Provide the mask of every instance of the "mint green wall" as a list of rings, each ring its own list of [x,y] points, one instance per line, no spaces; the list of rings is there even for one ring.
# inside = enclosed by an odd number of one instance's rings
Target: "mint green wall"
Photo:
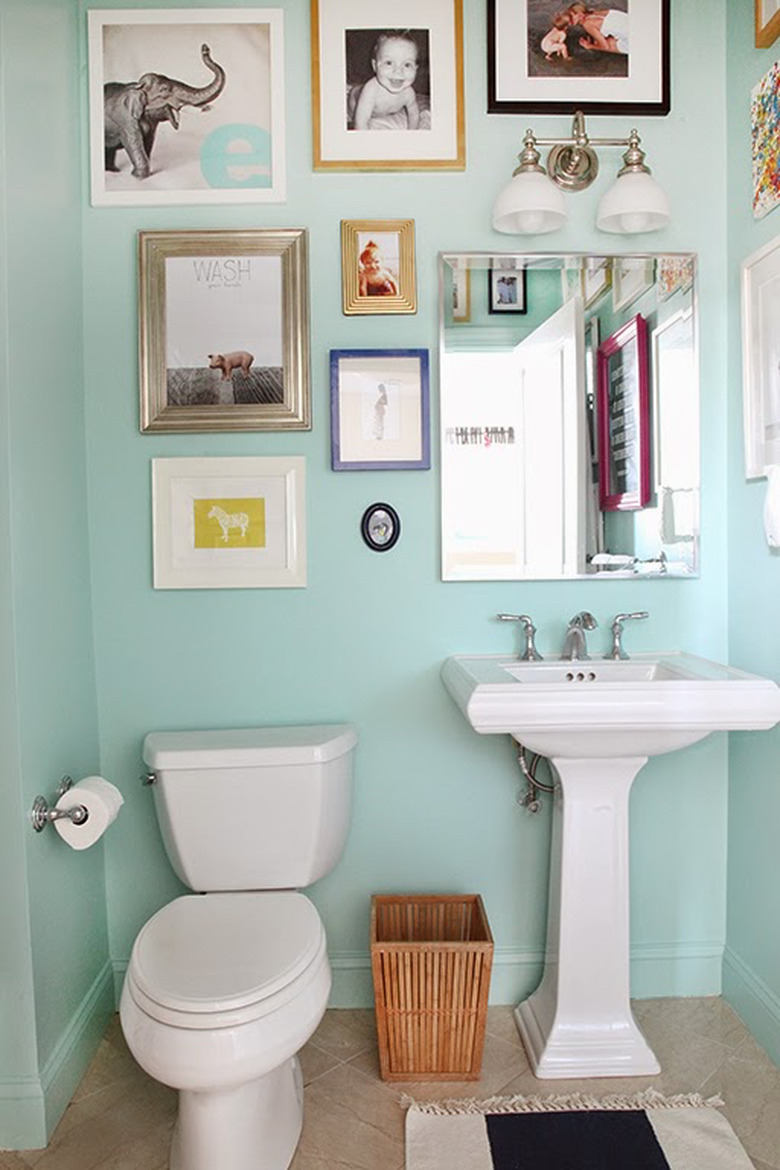
[[[567,119],[486,116],[485,0],[468,0],[465,17],[468,170],[461,174],[316,174],[312,173],[308,0],[286,0],[285,13],[289,198],[284,206],[83,209],[87,451],[102,768],[123,787],[127,803],[105,846],[111,953],[120,972],[142,921],[179,889],[164,857],[148,793],[138,783],[142,737],[152,729],[349,720],[358,727],[357,790],[352,832],[344,860],[312,893],[326,921],[336,975],[335,1002],[365,1002],[370,990],[367,940],[369,895],[380,890],[479,890],[485,898],[498,946],[493,999],[508,1001],[533,982],[543,948],[548,818],[529,819],[513,804],[519,776],[509,743],[471,734],[438,680],[441,661],[452,652],[508,650],[514,632],[490,619],[500,609],[534,614],[543,651],[557,650],[570,613],[588,606],[602,623],[592,641],[595,652],[607,649],[609,620],[617,610],[648,608],[652,619],[629,632],[633,648],[682,648],[718,659],[726,658],[726,510],[725,171],[714,167],[704,200],[682,162],[696,143],[725,141],[725,5],[693,0],[674,4],[672,115],[638,121],[651,163],[673,199],[674,225],[651,240],[604,237],[592,227],[605,181],[571,201],[572,221],[552,246],[570,251],[645,248],[698,251],[702,258],[701,289],[704,482],[703,574],[699,581],[442,584],[439,580],[438,452],[431,472],[334,473],[329,470],[329,348],[419,346],[431,349],[436,423],[437,252],[518,246],[489,228],[492,199],[510,174],[529,120],[545,135],[569,132]],[[139,435],[135,239],[138,228],[307,226],[311,241],[313,430],[308,434]],[[718,991],[725,928],[726,743],[716,736],[685,752],[652,761],[637,782],[633,805],[635,989],[641,994]],[[309,584],[305,590],[155,592],[151,587],[150,459],[154,456],[251,454],[305,454],[308,474]],[[345,318],[340,311],[339,220],[400,217],[416,220],[418,309],[416,316]],[[388,555],[371,554],[361,542],[357,525],[366,505],[385,498],[399,510],[404,528],[399,545]],[[592,119],[593,134],[626,134],[633,119]],[[615,150],[603,169],[616,171],[620,155]]]
[[[0,507],[0,741],[4,746],[2,777],[0,783],[6,816],[0,817],[0,872],[4,891],[0,903],[0,993],[0,1145],[11,1140],[9,1136],[14,1113],[23,1109],[31,1116],[33,1126],[43,1116],[36,1085],[37,1068],[32,987],[32,966],[24,844],[21,828],[25,812],[20,777],[16,676],[17,660],[14,620],[14,581],[12,569],[12,539],[10,510]],[[10,403],[8,369],[8,267],[7,195],[4,183],[0,188],[0,385],[0,498],[9,499],[11,484],[10,453]],[[6,128],[4,119],[0,117],[0,174],[7,174]],[[0,92],[6,93],[6,56],[0,52]],[[5,42],[6,16],[0,20],[0,44]],[[26,1105],[28,1092],[33,1101]],[[25,1103],[19,1104],[23,1092]]]
[[[780,637],[775,620],[780,582],[780,558],[766,544],[761,523],[766,480],[745,481],[742,445],[742,400],[739,280],[741,261],[780,234],[780,210],[756,222],[751,213],[750,129],[750,91],[780,56],[780,41],[764,51],[755,48],[751,7],[729,6],[728,132],[729,214],[728,224],[729,424],[729,642],[732,663],[780,679]],[[730,753],[728,946],[724,971],[725,991],[775,1060],[780,1063],[780,933],[777,929],[777,897],[780,883],[778,754],[780,750],[780,732],[730,736]]]
[[[654,171],[673,199],[673,226],[652,238],[620,239],[595,232],[594,212],[619,152],[605,152],[602,181],[570,202],[572,220],[552,245],[563,250],[689,249],[700,253],[703,492],[702,576],[696,581],[441,584],[439,580],[437,443],[430,473],[332,473],[329,468],[329,348],[422,346],[431,349],[436,428],[437,252],[527,246],[489,229],[491,200],[511,172],[528,122],[542,135],[568,132],[566,118],[486,116],[485,0],[468,0],[465,17],[468,170],[462,174],[312,174],[308,0],[285,0],[288,198],[285,206],[94,209],[88,203],[85,0],[0,0],[3,176],[0,273],[0,422],[0,483],[10,506],[0,518],[0,726],[5,742],[3,789],[13,817],[0,820],[3,937],[15,945],[0,949],[0,1146],[22,1142],[19,1126],[8,1139],[12,1098],[29,1100],[26,1135],[50,1126],[103,1017],[107,952],[121,975],[139,925],[180,889],[164,856],[148,792],[138,784],[142,736],[151,729],[351,719],[360,731],[353,829],[343,862],[311,892],[326,921],[335,971],[334,1003],[368,1002],[367,900],[375,890],[480,890],[498,943],[492,998],[507,1002],[534,984],[544,938],[548,814],[529,820],[513,802],[519,779],[510,743],[473,736],[440,685],[439,664],[452,652],[506,650],[514,633],[490,619],[499,609],[532,612],[544,651],[556,651],[570,613],[588,606],[601,621],[592,649],[606,649],[610,616],[619,609],[650,609],[651,619],[628,632],[634,649],[681,648],[773,675],[775,643],[761,614],[773,612],[776,561],[763,544],[760,521],[763,488],[742,479],[737,261],[776,233],[772,218],[754,226],[749,213],[747,91],[775,57],[751,48],[750,11],[726,13],[726,0],[681,0],[673,6],[671,115],[637,122]],[[309,434],[139,435],[135,237],[140,228],[305,226],[311,231],[313,428]],[[732,794],[729,806],[727,737],[717,736],[646,766],[632,797],[632,923],[634,991],[640,995],[718,992],[725,935],[727,831],[732,833],[726,989],[769,1047],[780,1019],[780,958],[772,930],[778,865],[772,839],[778,801],[771,762],[777,735],[732,736]],[[307,456],[310,571],[306,590],[155,592],[151,587],[150,459],[155,455],[292,454]],[[339,220],[402,216],[416,220],[418,308],[415,316],[346,318],[340,313]],[[102,845],[82,855],[66,850],[50,830],[35,838],[25,818],[36,791],[50,793],[63,771],[84,774],[97,767],[122,788],[127,804]],[[359,540],[358,523],[366,504],[388,499],[402,516],[402,540],[390,554],[372,555]],[[729,168],[712,166],[703,185],[700,145],[729,143]],[[624,134],[634,119],[592,118],[588,128],[596,135]]]
[[[37,793],[52,798],[59,780],[66,771],[78,778],[98,768],[98,740],[91,619],[83,399],[83,316],[81,306],[79,79],[73,67],[79,50],[75,6],[65,0],[3,0],[0,12],[2,39],[3,245],[2,457],[0,461],[5,506],[0,525],[3,654],[0,672],[0,725],[3,731],[2,932],[0,995],[0,1146],[42,1145],[71,1096],[107,1016],[109,976],[102,845],[85,854],[68,850],[50,828],[38,837],[30,828],[27,814]]]

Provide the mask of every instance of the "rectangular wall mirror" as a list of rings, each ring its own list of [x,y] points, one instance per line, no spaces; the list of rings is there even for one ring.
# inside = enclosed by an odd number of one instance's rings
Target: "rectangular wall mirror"
[[[440,399],[442,491],[442,576],[444,580],[695,577],[699,566],[699,377],[697,348],[696,263],[694,254],[568,255],[501,253],[446,253],[440,255]]]

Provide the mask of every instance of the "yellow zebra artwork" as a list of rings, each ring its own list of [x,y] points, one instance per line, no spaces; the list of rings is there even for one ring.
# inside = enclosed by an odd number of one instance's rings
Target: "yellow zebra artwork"
[[[260,497],[252,498],[204,499],[193,499],[194,519],[194,547],[201,549],[212,549],[263,548],[266,544],[265,498]]]

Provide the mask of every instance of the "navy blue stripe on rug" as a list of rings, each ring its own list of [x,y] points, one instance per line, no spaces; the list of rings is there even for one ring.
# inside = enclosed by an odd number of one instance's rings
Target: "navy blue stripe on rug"
[[[590,1111],[513,1114],[487,1114],[486,1123],[494,1170],[628,1170],[671,1170],[645,1111],[618,1111],[596,1110]]]

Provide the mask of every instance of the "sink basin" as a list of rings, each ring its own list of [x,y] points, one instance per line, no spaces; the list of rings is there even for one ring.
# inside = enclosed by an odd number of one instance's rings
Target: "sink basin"
[[[595,660],[569,662],[558,659],[524,662],[504,656],[458,656],[447,659],[441,672],[444,684],[473,728],[481,734],[509,733],[532,750],[551,757],[586,757],[647,756],[665,753],[691,744],[716,730],[766,729],[780,720],[780,690],[774,682],[685,653],[638,654],[625,661]]]
[[[528,663],[502,655],[448,657],[442,669],[443,682],[472,727],[481,734],[509,734],[531,750],[549,757],[555,776],[545,970],[539,987],[515,1009],[515,1020],[537,1078],[644,1076],[661,1070],[633,1015],[630,1007],[629,928],[629,794],[634,779],[649,757],[689,745],[717,730],[768,729],[780,721],[780,689],[773,681],[683,653],[638,654],[627,660],[564,661],[557,658]]]

